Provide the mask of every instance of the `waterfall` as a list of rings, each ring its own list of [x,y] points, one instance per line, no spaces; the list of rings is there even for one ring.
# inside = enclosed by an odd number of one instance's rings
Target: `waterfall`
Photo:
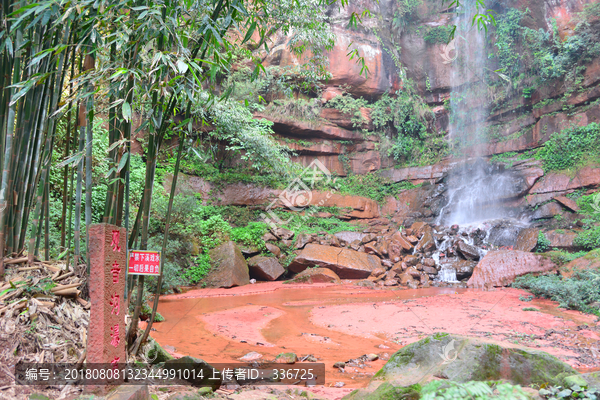
[[[451,86],[449,135],[450,145],[456,154],[462,154],[463,164],[450,172],[448,179],[447,205],[443,209],[438,219],[438,223],[463,225],[494,218],[499,218],[508,216],[502,202],[513,197],[514,187],[513,176],[494,168],[481,158],[484,154],[487,141],[484,123],[488,114],[487,101],[487,87],[484,81],[487,61],[487,53],[485,47],[485,32],[472,23],[473,16],[476,12],[476,0],[463,0],[454,19],[456,27],[455,36],[450,46],[455,48],[454,60],[448,65],[451,70]]]

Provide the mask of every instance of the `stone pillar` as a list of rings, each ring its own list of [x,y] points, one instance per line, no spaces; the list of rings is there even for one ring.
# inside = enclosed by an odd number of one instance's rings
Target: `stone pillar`
[[[89,226],[89,238],[90,266],[89,289],[91,301],[90,322],[88,333],[87,354],[87,363],[117,364],[126,362],[126,333],[125,316],[127,312],[126,305],[123,299],[126,280],[126,255],[125,228],[103,223]]]

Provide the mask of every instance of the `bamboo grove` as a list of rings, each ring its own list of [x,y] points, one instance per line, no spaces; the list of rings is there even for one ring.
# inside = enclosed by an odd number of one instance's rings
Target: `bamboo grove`
[[[0,17],[0,193],[0,278],[4,272],[5,257],[27,256],[30,263],[36,258],[49,258],[50,168],[62,169],[59,197],[62,201],[60,255],[75,266],[89,267],[86,227],[92,223],[92,154],[94,117],[101,114],[108,123],[109,183],[101,221],[127,227],[129,248],[146,249],[153,185],[159,151],[166,135],[180,135],[179,157],[182,150],[185,135],[192,131],[190,109],[200,103],[207,109],[228,95],[218,90],[218,78],[232,69],[234,50],[252,40],[252,48],[267,47],[267,37],[280,30],[287,34],[296,29],[323,29],[306,17],[314,13],[314,5],[326,5],[322,0],[287,1],[255,0],[41,0],[1,0]],[[141,198],[132,199],[130,193],[130,155],[134,115],[141,121],[135,128],[147,133],[144,189]],[[133,321],[138,321],[144,276],[135,283],[130,281],[128,293],[137,284],[137,299]],[[305,39],[298,42],[294,51],[311,50],[315,55],[332,43],[328,37],[327,44],[318,43],[310,49]],[[259,59],[250,55],[256,65],[253,76],[257,76],[263,69]],[[138,326],[134,323],[128,335],[131,345]],[[169,207],[170,212],[178,171],[176,167]],[[137,212],[130,222],[130,206],[136,204]],[[52,164],[53,156],[62,162]],[[351,22],[359,17],[353,13]]]

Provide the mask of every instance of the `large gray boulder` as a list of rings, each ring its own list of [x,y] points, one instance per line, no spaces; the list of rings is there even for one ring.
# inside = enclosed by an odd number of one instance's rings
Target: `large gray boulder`
[[[211,287],[220,287],[227,288],[249,284],[249,270],[246,261],[237,245],[233,241],[228,241],[213,249],[209,253],[211,264],[211,270],[202,282]]]
[[[505,343],[442,333],[438,333],[406,346],[395,353],[385,365],[374,377],[371,383],[372,388],[385,381],[396,386],[406,386],[439,378],[458,382],[504,380],[524,386],[545,384],[560,385],[565,377],[577,373],[572,367],[547,353]]]

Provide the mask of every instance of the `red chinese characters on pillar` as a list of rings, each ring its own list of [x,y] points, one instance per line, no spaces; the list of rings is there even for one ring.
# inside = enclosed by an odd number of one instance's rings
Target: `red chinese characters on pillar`
[[[119,252],[121,251],[120,240],[120,231],[118,230],[113,230],[112,233],[112,240],[111,245],[113,249],[113,251]]]
[[[111,341],[110,344],[116,347],[118,346],[120,342],[119,331],[119,324],[115,324],[115,325],[110,327],[111,334],[110,332]]]
[[[125,343],[126,345],[124,315],[120,313],[121,299],[125,290],[125,276],[124,271],[127,265],[125,237],[126,233],[124,228],[108,224],[94,224],[89,226],[90,240],[89,250],[90,254],[90,297],[91,303],[90,320],[94,323],[90,323],[87,350],[87,362],[93,364],[110,364],[116,368],[120,362],[126,362]],[[106,385],[91,385],[86,387],[86,392],[100,394],[111,389]]]
[[[114,262],[112,266],[111,271],[114,285],[119,283],[119,275],[121,271],[120,265],[116,262]]]
[[[111,314],[119,315],[120,309],[120,295],[114,294],[115,295],[111,295],[111,300],[109,303],[109,304],[112,308]]]

